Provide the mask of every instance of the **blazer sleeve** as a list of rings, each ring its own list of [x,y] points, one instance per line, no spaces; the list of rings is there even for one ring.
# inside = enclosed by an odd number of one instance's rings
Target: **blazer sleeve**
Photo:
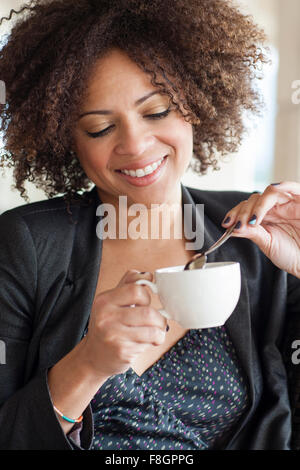
[[[286,328],[284,333],[283,350],[283,357],[286,367],[288,380],[290,401],[292,414],[292,449],[296,450],[300,450],[300,422],[299,418],[300,414],[300,353],[299,349],[300,335],[300,280],[292,275],[287,275],[287,315]]]
[[[40,370],[25,384],[25,370],[35,314],[35,296],[38,283],[37,258],[35,246],[29,229],[24,219],[16,210],[6,212],[0,216],[0,431],[0,449],[7,450],[56,450],[88,449],[91,444],[91,412],[88,407],[84,413],[83,430],[81,434],[81,442],[80,447],[70,438],[64,434],[53,408],[47,381],[47,370]]]

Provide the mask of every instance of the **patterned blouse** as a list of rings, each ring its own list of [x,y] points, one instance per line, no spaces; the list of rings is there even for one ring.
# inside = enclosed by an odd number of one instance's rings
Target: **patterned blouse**
[[[91,449],[106,450],[181,450],[222,449],[230,438],[236,425],[248,406],[248,393],[246,381],[237,359],[233,345],[224,327],[199,330],[191,330],[182,338],[153,365],[139,377],[131,368],[125,373],[113,376],[104,383],[91,402],[94,419],[94,438]]]

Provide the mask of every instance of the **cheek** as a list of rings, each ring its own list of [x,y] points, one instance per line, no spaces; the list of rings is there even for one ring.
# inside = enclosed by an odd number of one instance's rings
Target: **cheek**
[[[96,140],[86,143],[80,143],[77,147],[77,152],[78,158],[83,168],[99,169],[107,167],[107,161],[105,149],[102,148]]]
[[[188,160],[192,157],[193,149],[193,129],[191,124],[185,121],[180,119],[177,123],[173,133],[172,132],[173,137],[174,147],[176,151],[184,161]]]

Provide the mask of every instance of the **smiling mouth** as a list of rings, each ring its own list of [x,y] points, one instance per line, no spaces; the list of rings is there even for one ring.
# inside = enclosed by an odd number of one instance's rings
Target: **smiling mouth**
[[[134,170],[126,170],[128,169],[120,170],[116,170],[117,172],[133,177],[137,178],[141,178],[145,176],[150,175],[155,171],[156,171],[158,167],[162,164],[164,160],[167,156],[166,156],[152,164],[140,169]]]

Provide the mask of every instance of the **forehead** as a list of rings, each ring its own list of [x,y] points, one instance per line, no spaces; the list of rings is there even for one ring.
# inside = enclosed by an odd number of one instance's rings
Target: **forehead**
[[[100,100],[104,104],[114,99],[119,99],[121,94],[124,98],[136,96],[139,97],[141,93],[154,91],[155,89],[151,83],[150,76],[146,73],[122,51],[114,50],[108,53],[96,62],[91,72],[87,85],[87,99]]]

